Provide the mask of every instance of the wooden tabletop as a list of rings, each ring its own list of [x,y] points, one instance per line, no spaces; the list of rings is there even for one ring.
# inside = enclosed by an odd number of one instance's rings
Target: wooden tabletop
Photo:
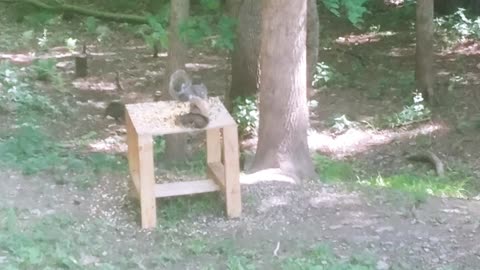
[[[181,133],[218,128],[227,126],[236,125],[236,123],[219,98],[220,97],[211,97],[208,99],[209,105],[209,123],[205,128],[199,129],[192,128],[176,125],[175,120],[178,115],[188,113],[189,109],[189,102],[171,101],[163,101],[142,103],[128,104],[126,106],[126,112],[130,118],[133,125],[138,135],[148,135],[157,136],[166,134]]]

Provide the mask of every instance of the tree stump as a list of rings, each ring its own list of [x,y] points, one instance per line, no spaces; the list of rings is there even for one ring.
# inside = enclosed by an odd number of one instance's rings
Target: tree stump
[[[82,53],[76,56],[75,57],[75,77],[78,78],[82,78],[87,77],[88,73],[87,56],[86,49],[86,45],[83,45],[83,48]]]

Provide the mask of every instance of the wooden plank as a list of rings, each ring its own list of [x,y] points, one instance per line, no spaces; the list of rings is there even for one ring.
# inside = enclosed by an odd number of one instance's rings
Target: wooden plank
[[[210,129],[206,131],[207,151],[207,163],[213,163],[220,162],[221,160],[221,147],[220,129]]]
[[[142,228],[147,229],[156,227],[156,203],[154,190],[155,186],[154,167],[153,138],[152,136],[146,135],[139,135],[138,138],[139,173],[141,214]]]
[[[221,161],[222,152],[221,146],[220,129],[211,129],[206,131],[206,144],[207,150],[206,148],[207,158],[207,164],[218,163],[222,162]],[[207,170],[207,171],[207,175],[209,179],[211,179],[216,176],[210,174],[209,170]]]
[[[210,180],[200,180],[196,181],[178,182],[173,183],[157,184],[155,186],[155,195],[157,198],[166,197],[178,196],[202,193],[218,191],[220,188],[214,181]]]
[[[127,111],[125,114],[127,135],[127,144],[128,148],[127,152],[128,156],[128,161],[129,169],[131,177],[131,181],[128,181],[128,189],[129,187],[128,193],[129,197],[132,197],[138,199],[139,197],[139,167],[138,154],[137,135]]]
[[[224,162],[225,172],[225,187],[226,209],[228,217],[232,218],[239,217],[241,214],[242,209],[241,198],[241,189],[239,180],[240,176],[239,151],[237,126],[235,125],[223,127]]]
[[[222,163],[218,162],[213,162],[215,163],[209,163],[207,166],[207,174],[209,175],[209,179],[211,179],[215,181],[220,187],[223,193],[224,191],[225,193],[225,175],[224,166]]]
[[[153,136],[180,133],[195,132],[201,130],[215,129],[222,128],[223,126],[235,124],[235,121],[223,104],[219,97],[210,97],[208,101],[210,108],[208,117],[209,117],[209,124],[203,129],[190,128],[177,125],[174,120],[176,116],[189,112],[189,102],[171,101],[146,102],[144,103],[127,104],[126,107],[138,134],[149,134]]]

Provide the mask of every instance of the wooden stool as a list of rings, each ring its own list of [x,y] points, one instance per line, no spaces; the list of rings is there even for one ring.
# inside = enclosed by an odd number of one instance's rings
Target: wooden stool
[[[189,110],[189,104],[185,102],[166,101],[132,104],[126,105],[126,121],[129,168],[133,185],[131,185],[140,201],[141,209],[141,220],[142,228],[151,228],[156,227],[156,198],[177,196],[218,191],[222,191],[225,195],[227,216],[232,218],[241,216],[241,192],[239,180],[240,173],[239,164],[239,155],[237,125],[218,97],[209,98],[210,107],[209,124],[203,129],[194,129],[175,125],[175,116],[185,113]],[[161,135],[192,132],[191,131],[206,130],[207,148],[207,180],[159,184],[155,184],[154,167],[153,137]]]

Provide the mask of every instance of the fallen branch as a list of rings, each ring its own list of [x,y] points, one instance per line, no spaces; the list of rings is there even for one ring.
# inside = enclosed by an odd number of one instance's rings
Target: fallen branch
[[[427,162],[433,165],[435,169],[437,176],[442,177],[444,177],[445,174],[444,169],[444,165],[443,163],[438,156],[433,153],[429,151],[425,152],[427,153],[421,153],[415,154],[408,156],[407,157],[408,160],[422,162]]]
[[[148,22],[146,18],[141,16],[126,14],[119,14],[115,13],[98,11],[85,8],[73,5],[66,4],[50,5],[45,3],[40,0],[20,0],[16,1],[4,0],[0,0],[0,2],[7,3],[19,3],[19,2],[31,5],[41,9],[46,10],[57,12],[67,12],[90,16],[102,19],[113,21],[130,23],[137,24],[147,24]]]

